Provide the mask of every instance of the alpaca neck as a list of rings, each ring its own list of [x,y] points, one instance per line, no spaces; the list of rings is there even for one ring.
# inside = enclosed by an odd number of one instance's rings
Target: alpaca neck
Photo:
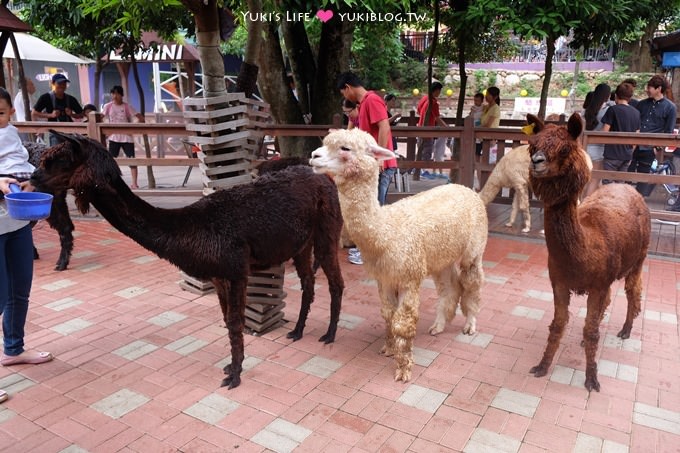
[[[378,194],[378,182],[377,173],[375,178],[346,180],[338,184],[339,197],[344,223],[353,241],[361,248],[381,249],[384,236],[380,233],[385,226],[384,218],[385,214],[384,208],[380,206],[377,198]]]
[[[177,254],[179,261],[183,253],[189,254],[191,247],[189,243],[185,250],[179,250],[185,242],[179,239],[183,236],[183,231],[178,231],[176,227],[180,223],[175,220],[177,209],[162,209],[153,206],[134,194],[122,179],[119,177],[110,184],[102,188],[95,188],[91,202],[100,214],[113,226],[121,232],[149,250],[181,267],[179,263],[174,259]]]
[[[588,255],[584,254],[587,249],[586,240],[586,236],[578,218],[578,201],[576,197],[557,204],[545,207],[544,224],[546,243],[550,254],[558,254],[563,257],[569,257],[573,259],[578,259]]]

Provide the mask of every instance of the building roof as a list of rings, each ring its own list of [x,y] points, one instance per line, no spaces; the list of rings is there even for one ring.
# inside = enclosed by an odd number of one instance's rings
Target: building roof
[[[29,25],[22,21],[18,18],[5,6],[0,3],[0,31],[25,32],[31,31],[32,29]]]

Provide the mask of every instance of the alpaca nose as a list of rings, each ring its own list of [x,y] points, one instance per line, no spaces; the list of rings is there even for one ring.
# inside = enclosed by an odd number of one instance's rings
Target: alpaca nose
[[[531,159],[534,166],[544,163],[545,163],[546,159],[544,152],[540,151],[539,151],[532,155]]]

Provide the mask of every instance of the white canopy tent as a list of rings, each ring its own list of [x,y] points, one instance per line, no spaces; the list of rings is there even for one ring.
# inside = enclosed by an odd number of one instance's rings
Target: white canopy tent
[[[80,58],[62,50],[34,36],[24,33],[14,33],[20,58],[24,60],[55,62],[81,64],[88,64],[93,63],[93,61]],[[3,58],[15,58],[13,49],[11,45],[7,45],[3,54]]]

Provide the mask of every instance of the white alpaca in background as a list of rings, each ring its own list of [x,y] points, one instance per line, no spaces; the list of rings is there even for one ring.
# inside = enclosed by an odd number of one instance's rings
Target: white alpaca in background
[[[386,343],[380,353],[395,356],[397,364],[395,380],[408,381],[411,377],[413,362],[412,348],[419,315],[419,291],[422,280],[428,275],[432,275],[439,297],[435,321],[428,331],[433,335],[443,332],[446,321],[452,320],[459,302],[466,319],[462,332],[474,335],[480,300],[480,290],[483,280],[482,258],[488,235],[488,224],[485,206],[477,194],[464,186],[453,184],[443,185],[381,207],[377,201],[378,159],[394,158],[393,152],[378,146],[370,135],[357,129],[332,131],[324,140],[322,147],[313,152],[310,162],[316,172],[331,174],[338,188],[340,203],[345,227],[362,252],[365,268],[370,275],[377,280],[381,304],[381,313],[386,323]]]

